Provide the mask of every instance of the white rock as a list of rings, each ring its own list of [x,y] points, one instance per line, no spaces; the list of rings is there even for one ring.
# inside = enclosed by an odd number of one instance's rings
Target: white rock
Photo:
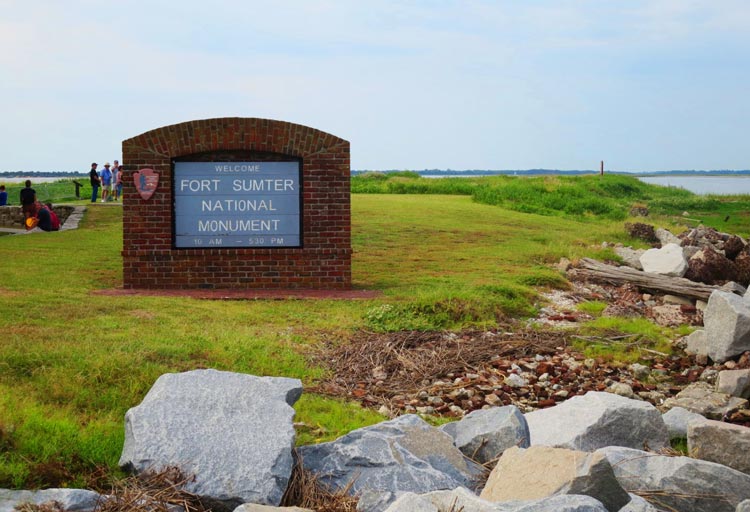
[[[682,277],[688,268],[688,264],[685,258],[681,247],[674,243],[668,243],[660,249],[649,249],[639,259],[644,271],[659,274],[678,277]]]

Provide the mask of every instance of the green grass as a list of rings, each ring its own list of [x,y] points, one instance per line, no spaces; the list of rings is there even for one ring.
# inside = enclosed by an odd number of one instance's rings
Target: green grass
[[[99,466],[115,470],[122,446],[124,413],[139,403],[160,374],[202,368],[300,378],[307,387],[324,375],[325,369],[311,365],[304,354],[324,339],[344,343],[354,330],[451,329],[494,326],[508,318],[534,315],[540,287],[567,287],[567,282],[551,267],[560,257],[605,256],[612,254],[600,248],[603,240],[629,242],[621,222],[605,216],[569,214],[539,215],[482,203],[466,193],[422,194],[353,194],[352,199],[353,287],[382,291],[380,299],[355,301],[314,300],[280,301],[203,301],[180,297],[110,297],[97,292],[122,286],[121,207],[91,204],[79,230],[0,237],[0,259],[3,263],[0,296],[0,488],[45,485],[37,468],[45,464],[63,464],[70,472],[58,485],[78,485]],[[331,440],[355,428],[383,420],[378,414],[351,403],[306,393],[296,406],[300,443]],[[608,324],[599,319],[584,333],[634,332],[658,350],[670,335],[649,324]],[[435,191],[476,187],[474,181],[428,180]],[[478,186],[500,187],[503,180],[477,180]],[[612,353],[612,347],[583,347],[592,353]],[[666,210],[664,222],[682,212]],[[404,184],[420,178],[397,176]],[[747,199],[738,198],[736,203],[747,210]]]
[[[51,202],[55,203],[72,201],[76,200],[75,193],[75,186],[72,179],[68,179],[51,182],[36,183],[32,177],[32,188],[37,192],[37,199],[41,202]],[[5,184],[8,195],[9,205],[14,205],[18,206],[20,202],[19,196],[20,190],[24,188],[26,184],[20,183],[5,183],[0,176],[0,184]],[[87,176],[86,178],[78,178],[75,180],[84,185],[80,191],[81,197],[91,196],[91,190]]]

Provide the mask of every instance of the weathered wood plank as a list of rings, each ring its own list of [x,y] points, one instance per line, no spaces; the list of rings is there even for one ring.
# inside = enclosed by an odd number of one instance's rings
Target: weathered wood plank
[[[580,267],[576,269],[577,275],[614,284],[631,283],[643,289],[662,292],[697,299],[706,300],[714,290],[722,290],[720,286],[697,283],[684,278],[667,276],[638,270],[628,267],[617,267],[605,264],[589,258],[582,258],[580,262]]]

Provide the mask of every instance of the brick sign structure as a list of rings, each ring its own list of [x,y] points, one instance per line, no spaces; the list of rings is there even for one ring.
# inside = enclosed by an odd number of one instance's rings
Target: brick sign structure
[[[283,289],[349,289],[351,285],[350,174],[350,147],[347,141],[313,128],[286,122],[253,118],[222,118],[192,121],[159,128],[123,141],[124,180],[123,199],[123,287],[130,289]]]

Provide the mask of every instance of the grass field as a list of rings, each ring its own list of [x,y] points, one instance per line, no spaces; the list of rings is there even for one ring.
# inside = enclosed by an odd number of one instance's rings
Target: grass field
[[[629,241],[618,216],[563,212],[548,215],[525,213],[507,205],[484,204],[466,193],[451,193],[450,185],[442,184],[442,193],[353,194],[352,207],[354,288],[381,290],[381,299],[356,301],[311,300],[281,301],[205,301],[176,297],[112,297],[96,294],[97,290],[122,287],[121,207],[96,204],[90,207],[79,230],[0,237],[0,345],[0,487],[89,486],[99,467],[114,475],[123,440],[123,419],[126,409],[138,404],[160,374],[199,368],[212,368],[262,375],[297,377],[310,386],[325,370],[309,365],[304,353],[324,338],[344,343],[354,330],[447,329],[496,325],[499,318],[531,316],[538,304],[538,287],[566,287],[567,281],[550,266],[561,257],[612,256],[601,248],[601,241]],[[297,436],[300,444],[335,438],[351,429],[383,420],[378,414],[350,403],[305,393],[296,406],[297,420],[309,426]],[[699,201],[691,195],[666,208],[660,222],[668,225],[686,200]],[[747,197],[727,203],[740,214],[749,211]],[[718,219],[720,209],[705,212],[706,219]]]

